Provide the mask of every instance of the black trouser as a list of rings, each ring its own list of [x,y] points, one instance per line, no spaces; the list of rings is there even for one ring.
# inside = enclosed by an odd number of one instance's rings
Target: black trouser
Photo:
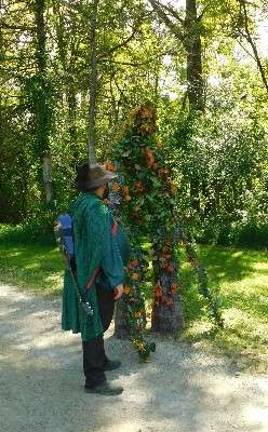
[[[93,387],[100,384],[106,380],[104,369],[105,364],[107,360],[105,352],[104,345],[103,334],[96,338],[89,341],[82,341],[83,355],[83,366],[85,378],[85,385],[88,387]],[[114,306],[114,291],[106,291],[99,286],[97,286],[97,290],[99,309],[100,314],[102,321],[104,331],[107,330],[111,322],[113,316]]]

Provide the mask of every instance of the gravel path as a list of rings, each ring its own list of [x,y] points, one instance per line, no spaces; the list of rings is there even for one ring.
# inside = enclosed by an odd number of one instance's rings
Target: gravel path
[[[0,358],[1,365],[0,382],[1,399],[0,408],[0,432],[202,432],[268,432],[268,378],[260,376],[242,375],[236,370],[232,369],[226,358],[213,357],[185,344],[177,343],[167,340],[157,342],[157,351],[153,356],[153,361],[146,364],[140,363],[128,342],[116,340],[112,335],[112,330],[107,333],[106,340],[107,351],[110,356],[120,358],[124,364],[119,371],[110,372],[109,377],[113,382],[125,386],[125,391],[121,396],[110,398],[85,394],[83,390],[80,338],[69,333],[63,333],[60,329],[60,301],[44,299],[27,295],[9,286],[0,284],[1,345]]]

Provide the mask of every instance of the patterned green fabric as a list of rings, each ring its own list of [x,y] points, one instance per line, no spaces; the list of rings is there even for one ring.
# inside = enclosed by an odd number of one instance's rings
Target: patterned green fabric
[[[92,193],[81,193],[78,197],[72,204],[69,213],[73,214],[74,226],[75,250],[76,258],[78,287],[82,290],[92,275],[95,269],[100,266],[102,270],[101,278],[106,281],[105,286],[106,289],[113,289],[119,284],[124,282],[124,271],[123,262],[125,259],[121,257],[119,237],[113,234],[111,228],[113,222],[111,214],[108,208],[96,194]],[[64,278],[63,302],[62,317],[62,328],[65,330],[71,330],[75,333],[81,333],[82,340],[87,341],[100,335],[103,331],[101,320],[99,315],[97,297],[95,283],[89,291],[88,299],[94,310],[94,316],[90,319],[86,317],[79,304],[71,276],[67,269]],[[123,242],[126,248],[126,238]]]

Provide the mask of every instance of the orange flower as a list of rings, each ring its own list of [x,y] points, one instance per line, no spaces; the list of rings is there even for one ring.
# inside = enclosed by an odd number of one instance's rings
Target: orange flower
[[[131,275],[131,279],[135,281],[137,281],[141,280],[141,275],[140,274],[135,272],[136,273],[132,273]]]
[[[131,291],[131,287],[130,287],[126,285],[124,287],[124,293],[127,295],[129,295]]]
[[[106,161],[103,166],[104,166],[105,169],[111,171],[111,172],[115,172],[116,171],[116,167],[115,164],[114,164],[111,162],[110,161]]]
[[[128,202],[132,199],[129,193],[129,187],[127,186],[122,186],[121,188],[122,194],[124,198],[124,200],[126,200]]]
[[[158,170],[158,174],[163,177],[164,176],[168,175],[169,173],[169,169],[166,167],[162,167]]]
[[[174,265],[171,263],[169,263],[167,267],[164,269],[168,272],[173,272],[174,270]]]
[[[158,282],[155,287],[155,297],[159,299],[160,297],[161,299],[163,292],[162,294],[162,289],[160,283]]]
[[[177,289],[177,285],[176,282],[173,282],[171,285],[171,293],[174,294],[175,294]]]
[[[155,160],[154,155],[152,151],[149,147],[146,147],[144,150],[144,154],[146,159],[147,165],[149,168],[153,167],[154,163],[155,165]]]
[[[156,129],[155,125],[153,124],[142,124],[140,127],[140,132],[142,136],[149,135],[155,134],[154,133]]]
[[[124,186],[123,185],[122,190],[123,195],[129,195],[129,187],[128,186]]]
[[[143,106],[143,108],[142,106],[139,112],[139,117],[142,118],[154,118],[155,114],[154,115],[154,110],[150,107]]]
[[[115,182],[113,182],[111,187],[113,192],[119,192],[121,189],[121,187],[119,183]]]
[[[139,261],[137,259],[133,259],[135,260],[130,261],[128,265],[128,268],[131,269],[132,269],[139,266]]]

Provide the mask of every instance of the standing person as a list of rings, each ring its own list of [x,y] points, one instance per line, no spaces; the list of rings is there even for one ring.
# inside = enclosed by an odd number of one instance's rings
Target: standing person
[[[127,257],[122,255],[128,250],[126,236],[119,234],[117,227],[107,206],[103,201],[107,190],[108,183],[116,177],[114,173],[107,171],[98,164],[94,165],[83,164],[79,167],[76,182],[77,188],[80,192],[78,198],[71,204],[70,212],[73,218],[73,228],[75,248],[76,272],[76,277],[80,290],[86,289],[88,300],[93,309],[94,313],[92,317],[88,318],[80,306],[70,272],[66,269],[64,281],[62,324],[63,330],[71,330],[75,333],[81,333],[83,354],[83,366],[85,378],[85,391],[89,393],[96,393],[104,395],[117,395],[122,393],[123,388],[113,386],[106,381],[105,371],[117,369],[122,363],[118,360],[111,360],[106,357],[104,346],[103,334],[108,328],[112,319],[115,301],[123,295],[124,265],[127,261]]]

